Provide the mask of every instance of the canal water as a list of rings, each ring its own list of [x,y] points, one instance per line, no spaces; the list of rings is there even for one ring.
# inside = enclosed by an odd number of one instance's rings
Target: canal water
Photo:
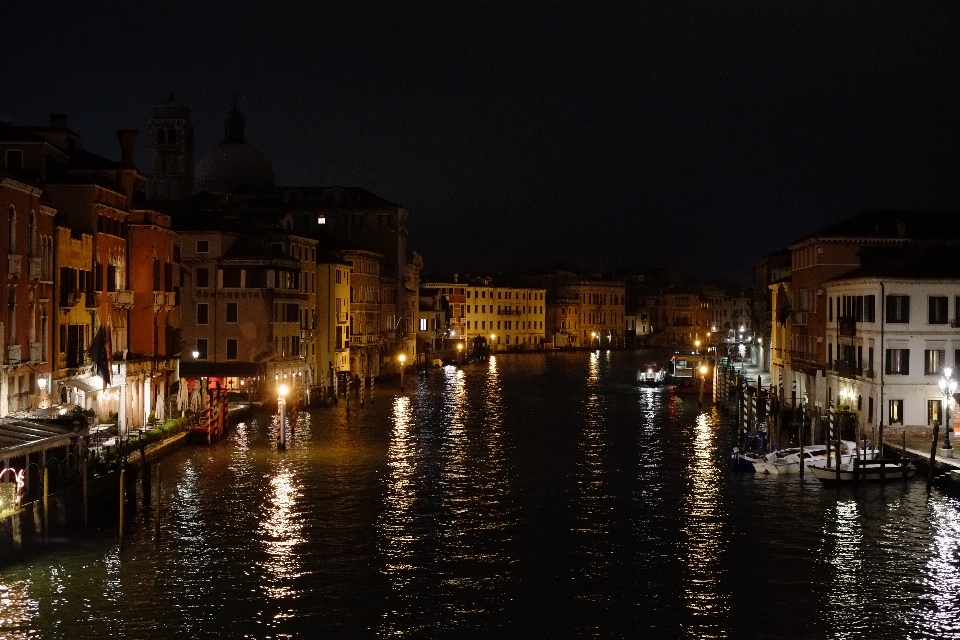
[[[186,448],[164,459],[159,535],[152,511],[139,513],[121,547],[109,532],[55,541],[44,553],[0,570],[0,638],[498,638],[960,638],[960,501],[935,492],[928,498],[923,481],[827,490],[811,479],[730,475],[727,465],[735,437],[728,419],[691,397],[635,386],[636,369],[651,355],[641,352],[582,352],[498,356],[487,362],[407,376],[407,395],[379,387],[373,403],[340,405],[300,415],[286,452],[276,452],[270,414],[241,423],[221,446]]]

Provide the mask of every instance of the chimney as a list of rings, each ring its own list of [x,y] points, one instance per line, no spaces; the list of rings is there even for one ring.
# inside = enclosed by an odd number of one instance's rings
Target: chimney
[[[121,149],[121,162],[124,168],[132,168],[134,165],[134,150],[136,145],[138,134],[138,130],[117,130],[117,134]]]
[[[50,122],[51,128],[56,129],[67,129],[68,118],[67,114],[57,113],[53,114],[50,114]]]

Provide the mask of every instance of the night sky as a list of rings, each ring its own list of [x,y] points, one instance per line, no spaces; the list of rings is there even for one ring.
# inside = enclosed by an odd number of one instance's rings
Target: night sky
[[[402,1],[378,3],[207,2],[36,2],[0,0],[0,119],[19,125],[47,125],[49,112],[65,112],[85,148],[118,160],[117,128],[140,129],[138,166],[147,171],[145,131],[152,107],[172,93],[192,110],[198,160],[220,140],[234,91],[247,120],[247,140],[271,158],[279,184],[360,186],[406,206],[411,216],[411,246],[423,253],[428,271],[488,269],[565,260],[600,268],[659,264],[749,282],[752,262],[799,237],[866,208],[960,209],[960,2],[879,2],[534,2]]]

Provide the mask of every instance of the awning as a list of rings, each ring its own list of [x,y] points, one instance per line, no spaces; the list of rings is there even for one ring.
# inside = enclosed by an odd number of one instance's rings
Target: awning
[[[88,377],[84,378],[64,379],[58,381],[67,386],[89,393],[101,391],[103,390],[103,382],[101,378],[97,377]]]

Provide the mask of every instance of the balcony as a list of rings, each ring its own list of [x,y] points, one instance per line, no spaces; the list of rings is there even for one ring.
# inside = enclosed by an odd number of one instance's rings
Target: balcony
[[[22,361],[21,356],[21,345],[17,344],[18,345],[9,345],[7,348],[7,362],[12,364],[13,363],[18,363]]]
[[[349,322],[349,314],[346,312],[338,312],[337,315],[337,320],[336,320],[338,324],[345,324]]]
[[[14,254],[8,254],[8,273],[10,278],[18,278],[21,276],[22,256]]]
[[[164,308],[166,301],[166,296],[164,292],[157,292],[156,290],[153,294],[153,304],[155,313],[158,312]]]
[[[134,298],[133,290],[116,290],[118,291],[108,292],[111,297],[114,308],[119,309],[128,309],[133,306]]]
[[[864,375],[862,367],[857,366],[857,362],[851,362],[836,360],[833,364],[833,371],[840,377],[853,378]]]
[[[61,309],[66,310],[72,309],[74,307],[80,302],[80,297],[81,295],[79,291],[68,291],[61,295]]]
[[[313,340],[313,330],[301,330],[300,335],[300,340],[303,342],[309,342]]]
[[[165,306],[169,309],[173,309],[177,307],[177,292],[165,292]]]
[[[29,345],[30,355],[30,362],[43,362],[42,343],[31,342]]]
[[[39,281],[42,277],[42,260],[38,257],[33,257],[29,259],[29,276],[30,280]]]

